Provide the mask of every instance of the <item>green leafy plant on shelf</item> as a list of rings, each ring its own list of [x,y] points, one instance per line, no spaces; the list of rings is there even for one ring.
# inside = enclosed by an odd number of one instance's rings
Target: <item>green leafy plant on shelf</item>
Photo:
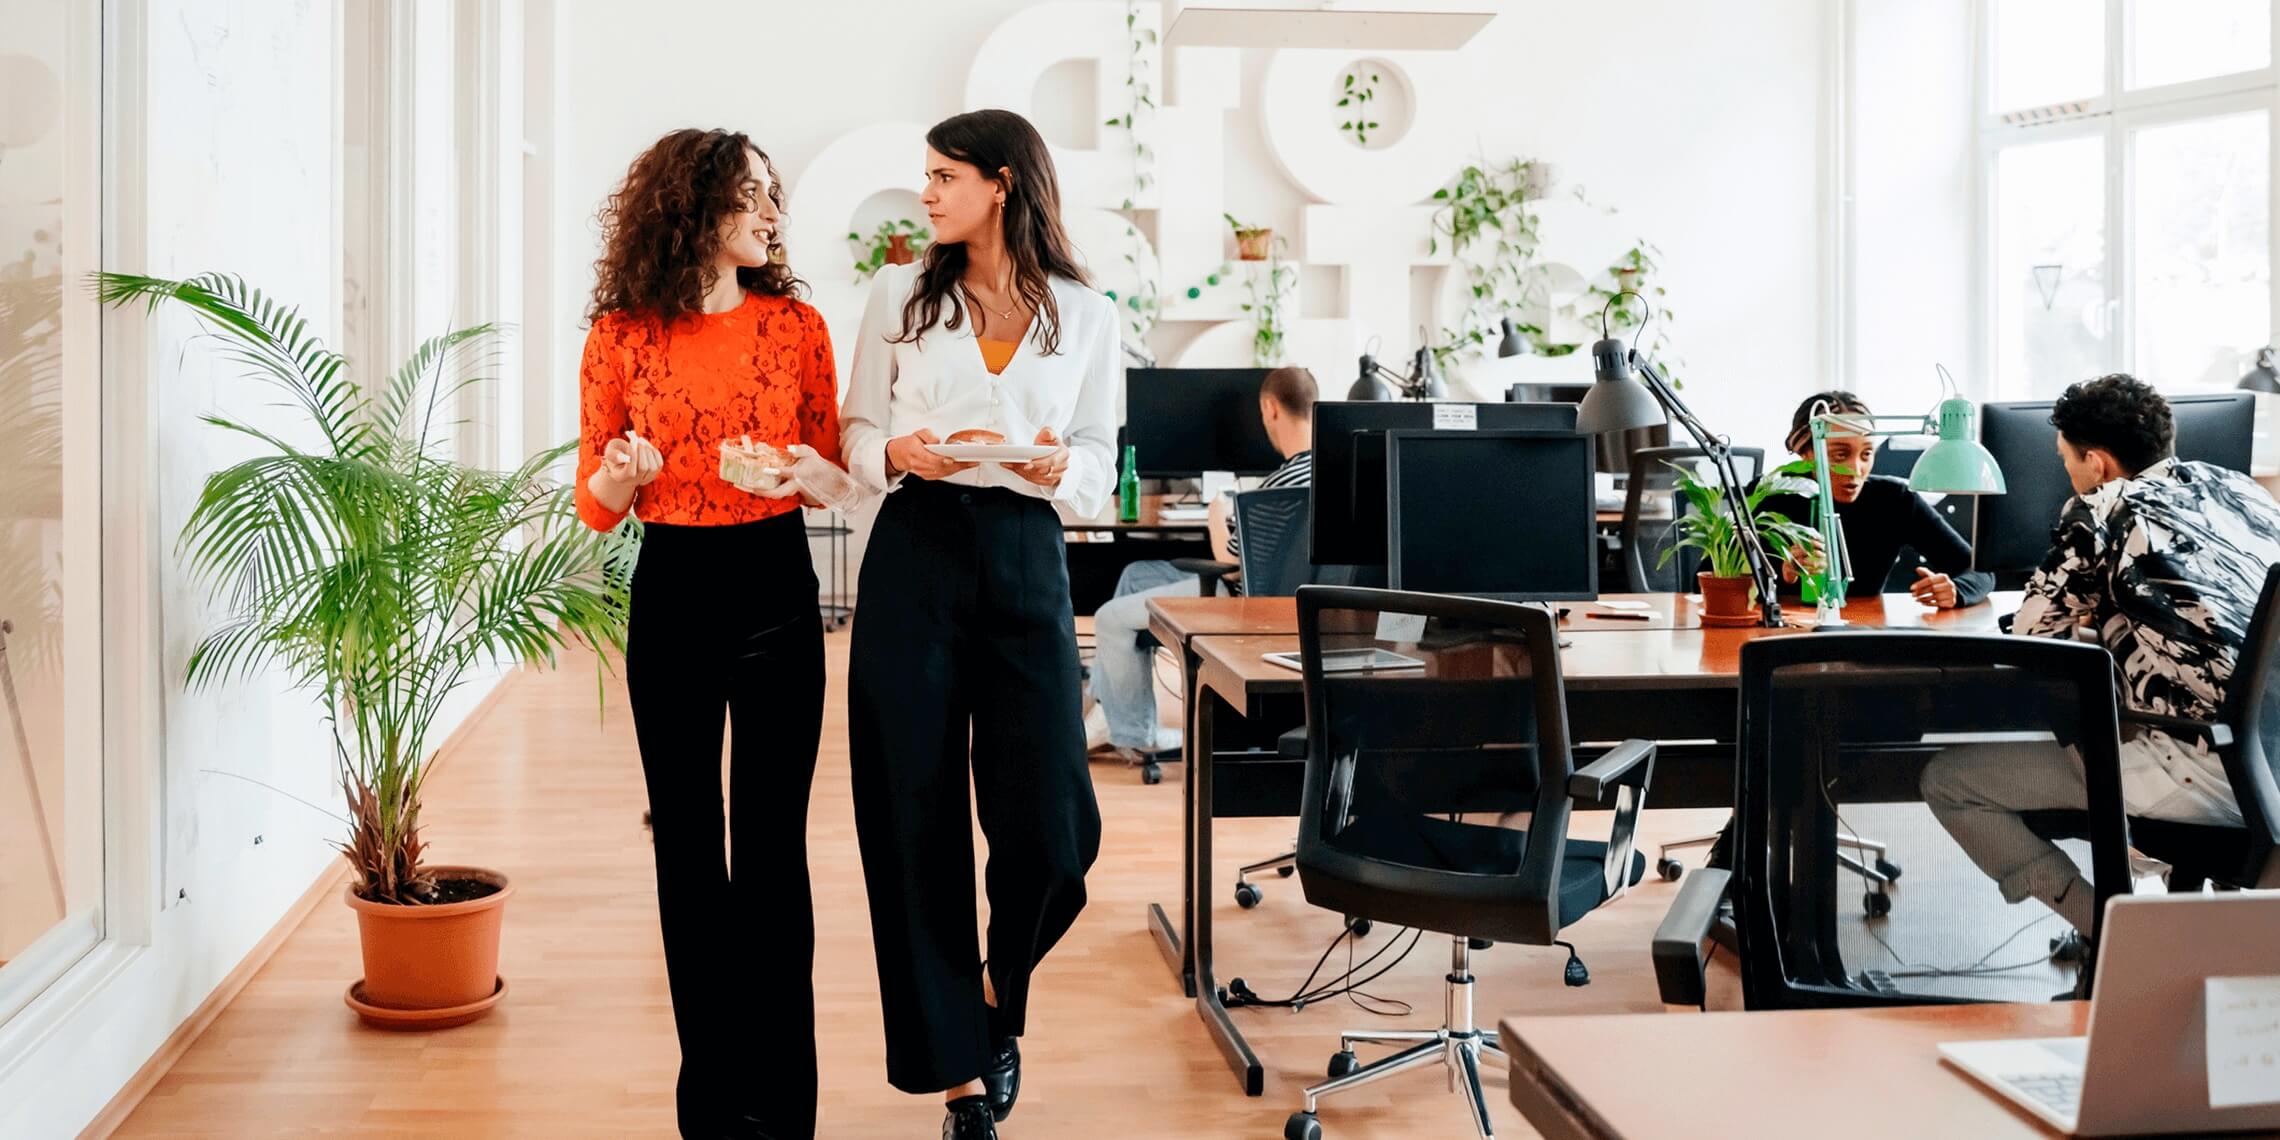
[[[1551,343],[1544,328],[1518,316],[1543,309],[1547,292],[1537,260],[1540,219],[1533,204],[1542,188],[1543,175],[1534,160],[1468,163],[1447,185],[1436,191],[1430,251],[1440,253],[1444,243],[1466,276],[1468,302],[1456,324],[1443,330],[1434,349],[1436,363],[1444,367],[1496,343],[1501,337],[1501,320],[1509,315],[1536,353],[1555,356],[1574,352],[1577,346]]]
[[[1378,74],[1358,65],[1343,74],[1339,97],[1334,106],[1345,109],[1350,118],[1340,124],[1339,131],[1352,135],[1358,145],[1367,146],[1369,132],[1380,128],[1382,124],[1368,117],[1374,112],[1371,105],[1376,100],[1378,84],[1382,81]]]
[[[227,359],[278,393],[299,422],[277,430],[225,412],[207,415],[205,423],[256,444],[258,453],[208,476],[177,541],[190,568],[216,587],[227,616],[195,645],[185,672],[193,688],[256,676],[273,667],[318,698],[331,731],[333,764],[348,807],[344,842],[359,896],[377,902],[415,905],[436,900],[436,880],[423,862],[421,791],[431,734],[447,697],[481,668],[556,660],[557,651],[575,642],[623,654],[633,534],[597,535],[578,521],[571,490],[546,474],[575,450],[575,442],[541,451],[511,470],[495,471],[454,461],[444,419],[465,390],[485,384],[499,330],[484,323],[428,339],[371,391],[348,371],[348,361],[316,339],[299,313],[232,276],[209,274],[182,280],[103,272],[95,277],[98,297],[105,306],[182,307],[200,320]]]
[[[1289,320],[1288,303],[1298,275],[1298,267],[1282,261],[1283,243],[1278,239],[1272,243],[1263,269],[1252,271],[1247,281],[1247,297],[1239,309],[1250,316],[1253,326],[1253,359],[1255,367],[1277,367],[1286,363],[1287,339]]]
[[[887,264],[907,264],[915,260],[931,241],[931,231],[907,219],[896,219],[881,223],[868,239],[855,232],[847,233],[847,240],[857,253],[854,269],[858,280],[867,280]]]
[[[1671,537],[1658,562],[1658,569],[1665,566],[1683,549],[1699,550],[1708,572],[1717,577],[1748,577],[1751,572],[1743,546],[1743,533],[1736,526],[1721,486],[1701,481],[1688,466],[1672,463],[1677,491],[1689,508],[1679,512],[1669,531]],[[1745,492],[1742,511],[1756,531],[1763,548],[1776,557],[1793,548],[1811,546],[1818,538],[1814,528],[1762,507],[1765,499],[1782,494],[1810,496],[1816,492],[1811,461],[1799,460],[1774,469]]]

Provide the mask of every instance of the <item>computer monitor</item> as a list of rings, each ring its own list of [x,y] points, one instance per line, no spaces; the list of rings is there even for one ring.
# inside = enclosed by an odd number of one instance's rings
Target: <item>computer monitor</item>
[[[1557,384],[1525,382],[1511,385],[1506,395],[1507,403],[1533,402],[1579,404],[1590,390],[1590,384]]]
[[[1470,432],[1396,431],[1387,433],[1389,585],[1395,589],[1522,601],[1588,600],[1598,597],[1599,549],[1593,491],[1592,439],[1575,433],[1488,431]]]
[[[1269,370],[1257,368],[1225,369],[1131,368],[1126,372],[1124,441],[1133,447],[1141,478],[1194,478],[1206,471],[1229,471],[1241,475],[1265,475],[1280,466],[1283,460],[1267,436],[1258,405],[1261,383]]]
[[[2050,549],[2050,535],[2065,504],[2075,494],[2056,450],[2057,430],[2049,423],[2053,401],[1988,403],[1980,411],[1980,439],[2003,471],[2008,490],[2003,495],[1983,496],[1977,504],[1972,535],[1975,568],[2000,574],[2029,571],[2040,566]],[[2250,392],[2167,397],[2176,427],[2174,451],[2178,458],[2248,472],[2253,443],[2254,401]]]
[[[1315,405],[1312,495],[1310,513],[1312,561],[1317,565],[1383,566],[1387,561],[1386,465],[1385,432],[1397,430],[1427,430],[1462,421],[1469,413],[1475,430],[1574,432],[1576,405],[1536,403],[1472,404],[1404,402],[1319,402]]]

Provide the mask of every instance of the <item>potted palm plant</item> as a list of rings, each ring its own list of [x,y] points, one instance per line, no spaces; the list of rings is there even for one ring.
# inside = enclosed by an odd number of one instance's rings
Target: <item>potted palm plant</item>
[[[419,821],[425,762],[439,708],[479,667],[545,660],[572,641],[623,652],[628,537],[595,535],[577,522],[570,491],[544,474],[575,445],[551,448],[504,472],[453,461],[442,420],[490,357],[498,330],[486,324],[429,339],[374,391],[349,376],[346,360],[311,335],[299,314],[230,276],[210,274],[179,281],[103,272],[95,282],[104,305],[181,305],[224,344],[227,357],[287,397],[303,424],[277,431],[226,414],[208,415],[208,424],[258,442],[261,452],[208,477],[178,541],[193,571],[222,588],[228,615],[194,649],[185,672],[192,687],[216,685],[275,667],[317,698],[332,732],[330,756],[345,798],[347,835],[340,845],[354,873],[345,898],[358,915],[366,976],[349,988],[348,1001],[368,1023],[431,1029],[479,1018],[504,994],[497,970],[499,928],[512,884],[497,870],[428,864]]]
[[[1700,481],[1686,466],[1672,463],[1677,492],[1686,502],[1672,524],[1673,539],[1663,552],[1657,567],[1666,566],[1681,549],[1699,550],[1705,566],[1696,575],[1703,602],[1701,617],[1706,625],[1748,625],[1758,621],[1754,585],[1741,533],[1721,487]],[[1800,460],[1775,469],[1746,491],[1741,513],[1755,530],[1762,546],[1771,553],[1812,546],[1817,540],[1814,528],[1762,507],[1765,499],[1779,494],[1813,495],[1812,463]]]

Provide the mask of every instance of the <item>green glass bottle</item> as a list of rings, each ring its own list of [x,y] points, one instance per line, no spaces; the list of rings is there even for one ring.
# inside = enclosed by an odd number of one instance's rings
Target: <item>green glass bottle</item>
[[[1136,461],[1136,449],[1132,444],[1124,448],[1123,467],[1119,483],[1119,519],[1125,523],[1137,523],[1140,516],[1140,489]]]

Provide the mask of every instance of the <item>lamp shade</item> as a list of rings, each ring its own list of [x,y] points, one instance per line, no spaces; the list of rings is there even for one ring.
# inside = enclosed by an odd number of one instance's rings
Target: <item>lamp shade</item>
[[[1938,410],[1939,440],[1924,452],[1913,468],[1909,484],[1915,491],[1967,495],[2006,493],[2006,480],[1994,457],[1975,439],[1976,410],[1969,401],[1955,396],[1942,402]]]
[[[1503,317],[1500,322],[1501,336],[1497,352],[1498,357],[1503,358],[1524,355],[1530,352],[1530,345],[1520,332],[1511,317]]]
[[[2274,350],[2268,346],[2258,350],[2254,366],[2244,374],[2237,384],[2238,389],[2264,393],[2280,393],[2280,368],[2275,367]]]
[[[1665,412],[1646,386],[1626,375],[1619,379],[1601,378],[1593,384],[1580,403],[1577,415],[1577,431],[1584,434],[1600,434],[1653,426],[1667,422]]]

